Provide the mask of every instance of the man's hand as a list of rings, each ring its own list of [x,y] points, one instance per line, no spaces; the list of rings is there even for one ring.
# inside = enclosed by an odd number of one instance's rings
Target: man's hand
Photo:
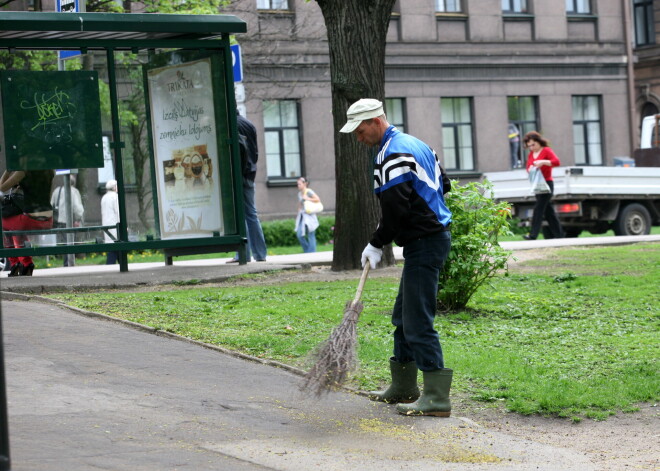
[[[377,248],[369,244],[365,248],[362,253],[361,260],[361,264],[363,268],[366,264],[368,259],[372,269],[375,269],[377,264],[381,261],[382,255],[382,249]]]

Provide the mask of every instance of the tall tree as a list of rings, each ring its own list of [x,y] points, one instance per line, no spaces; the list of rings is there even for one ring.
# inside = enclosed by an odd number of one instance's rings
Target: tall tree
[[[384,99],[385,46],[390,17],[395,0],[316,0],[321,9],[326,26],[329,45],[334,132],[336,179],[336,206],[335,239],[332,270],[341,270],[359,268],[362,249],[367,244],[379,218],[379,208],[373,193],[372,163],[375,151],[358,143],[353,135],[338,133],[346,120],[346,111],[351,104],[361,98]],[[386,265],[395,262],[390,246],[384,252],[383,261]]]

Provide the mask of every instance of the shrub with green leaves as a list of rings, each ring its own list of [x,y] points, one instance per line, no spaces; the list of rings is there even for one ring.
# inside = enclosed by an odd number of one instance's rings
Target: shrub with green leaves
[[[267,221],[262,222],[262,227],[267,247],[286,247],[299,245],[294,229],[295,225],[295,219]],[[323,245],[329,243],[334,238],[334,224],[335,220],[334,216],[322,216],[318,218],[320,224],[316,231],[316,240],[319,245]]]
[[[480,183],[474,182],[459,186],[457,181],[452,181],[452,189],[446,196],[446,203],[452,214],[451,232],[452,236],[452,247],[439,280],[438,309],[444,311],[452,311],[464,308],[480,286],[505,267],[511,252],[503,249],[498,242],[498,237],[511,234],[509,222],[510,210],[507,203],[496,203],[492,197],[492,183],[485,181]]]

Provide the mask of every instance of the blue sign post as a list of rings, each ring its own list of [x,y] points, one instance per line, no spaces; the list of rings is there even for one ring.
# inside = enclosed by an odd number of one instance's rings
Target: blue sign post
[[[80,11],[79,0],[57,0],[56,3],[57,11],[65,13],[76,13]],[[62,60],[77,56],[81,54],[80,51],[74,51],[67,50],[63,51],[58,51],[59,59]]]
[[[232,59],[233,73],[234,82],[241,82],[243,79],[243,75],[241,55],[241,49],[239,44],[235,44],[230,46],[232,55]]]

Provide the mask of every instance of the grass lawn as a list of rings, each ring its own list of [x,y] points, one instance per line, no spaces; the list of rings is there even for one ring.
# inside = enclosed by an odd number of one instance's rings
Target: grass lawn
[[[436,323],[442,342],[447,367],[454,368],[454,390],[464,393],[476,401],[504,404],[510,411],[566,417],[603,419],[612,413],[634,411],[638,403],[660,399],[658,328],[660,319],[660,243],[607,247],[568,248],[556,250],[554,259],[530,261],[513,268],[508,276],[499,276],[478,291],[464,311],[438,315]],[[256,275],[256,282],[238,286],[167,288],[157,292],[117,292],[61,294],[51,295],[74,306],[129,320],[264,358],[270,358],[306,369],[310,353],[341,320],[345,302],[353,297],[356,281],[312,282],[278,284],[272,275]],[[389,316],[398,285],[398,279],[370,278],[362,295],[365,307],[358,325],[360,367],[351,380],[351,385],[365,390],[380,386],[389,380],[388,361],[392,346]]]
[[[128,263],[141,263],[164,262],[164,257],[163,253],[159,251],[146,250],[141,252],[134,251],[128,253]],[[86,254],[79,254],[76,258],[76,265],[101,265],[106,263],[106,255],[103,253],[90,253]],[[62,256],[37,256],[33,257],[36,268],[49,268],[62,266],[63,262]],[[234,252],[226,252],[222,253],[189,255],[174,258],[174,260],[191,260],[221,258],[229,258],[234,256]],[[286,247],[277,247],[268,249],[268,255],[284,255],[302,253],[301,246],[288,246]],[[333,244],[317,245],[317,252],[333,250]]]

